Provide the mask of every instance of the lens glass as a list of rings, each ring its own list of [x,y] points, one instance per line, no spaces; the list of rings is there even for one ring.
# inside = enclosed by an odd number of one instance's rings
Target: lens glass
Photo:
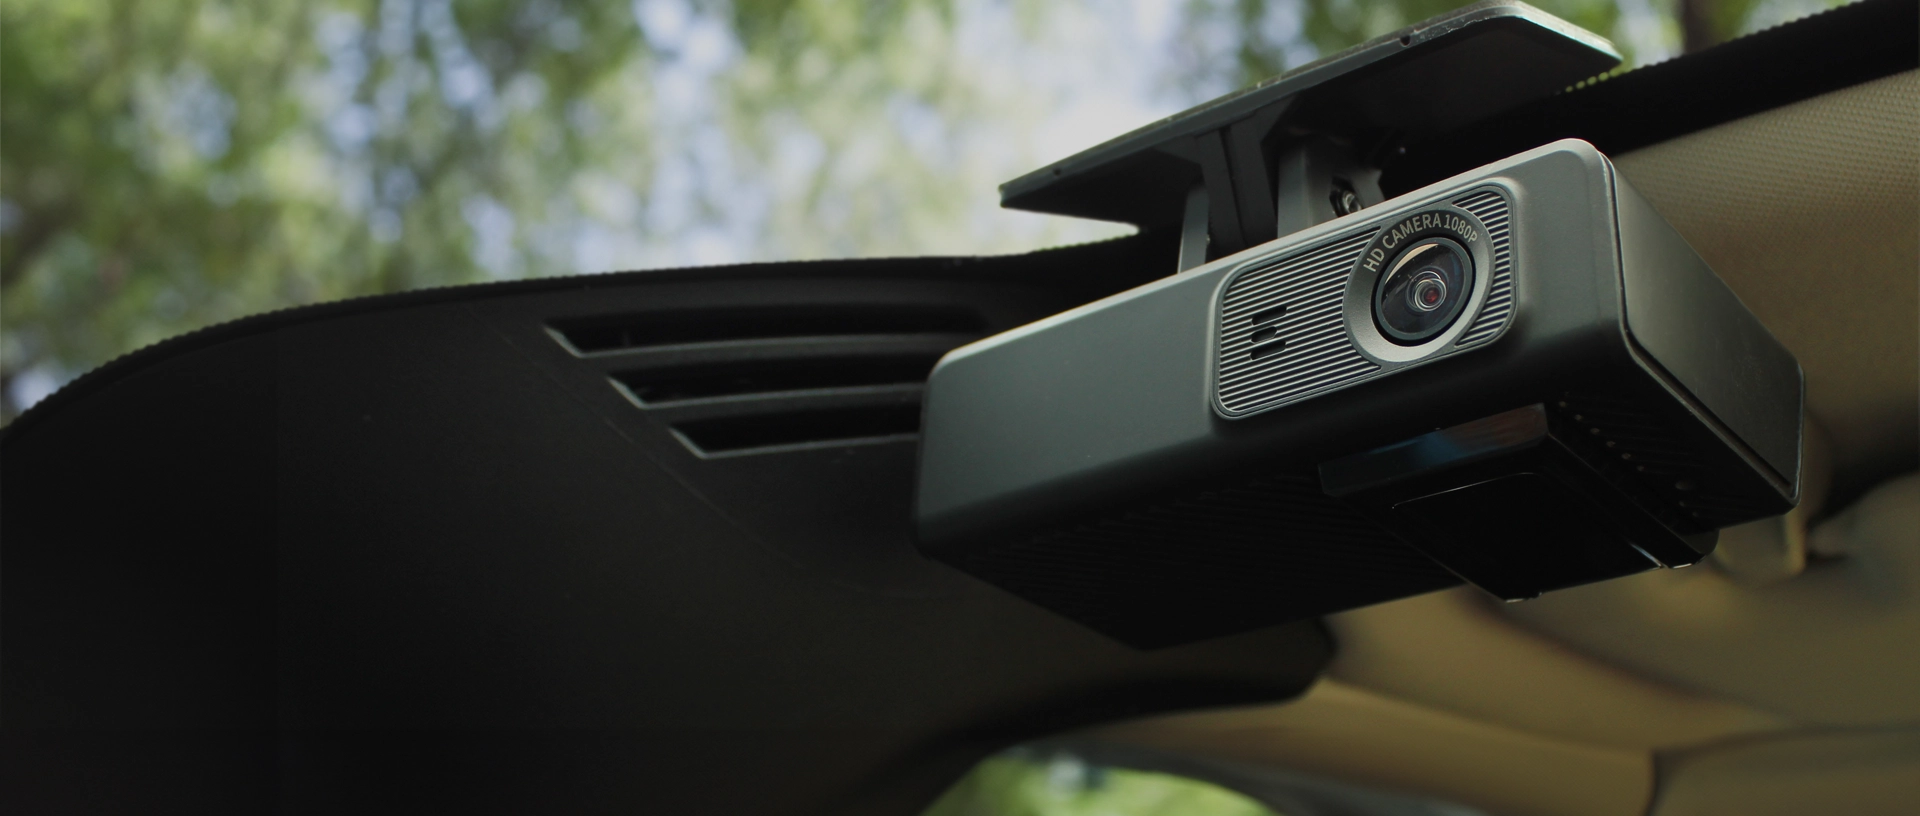
[[[1379,283],[1374,300],[1375,320],[1382,332],[1397,343],[1409,345],[1425,341],[1445,330],[1461,312],[1472,286],[1472,260],[1458,244],[1442,238],[1430,238],[1415,243],[1397,256]]]

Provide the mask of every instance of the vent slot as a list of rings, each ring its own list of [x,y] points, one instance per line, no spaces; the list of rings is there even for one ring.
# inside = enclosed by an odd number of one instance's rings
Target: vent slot
[[[707,454],[734,453],[808,445],[830,444],[911,437],[918,431],[921,410],[918,402],[884,406],[866,406],[696,420],[679,424],[676,429],[685,441],[699,452]]]
[[[821,306],[675,311],[554,323],[554,328],[573,350],[582,354],[662,346],[799,337],[936,334],[981,335],[986,329],[984,318],[972,309],[948,307],[878,305],[874,306]]]
[[[1287,313],[1288,308],[1285,304],[1264,310],[1255,314],[1249,319],[1249,323],[1258,326],[1281,318]]]
[[[776,359],[735,360],[703,365],[622,372],[612,375],[642,404],[664,404],[688,400],[743,395],[893,385],[915,385],[923,383],[942,353],[937,352],[884,356],[848,356],[794,360]]]
[[[666,428],[692,453],[703,458],[909,441],[917,436],[925,381],[945,352],[998,328],[984,310],[970,304],[933,302],[759,303],[729,309],[713,303],[549,321],[546,334],[654,423]]]

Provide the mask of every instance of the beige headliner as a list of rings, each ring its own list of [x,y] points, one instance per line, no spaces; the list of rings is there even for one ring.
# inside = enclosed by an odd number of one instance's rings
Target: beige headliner
[[[1685,237],[1801,362],[1807,379],[1809,408],[1832,435],[1840,470],[1886,476],[1894,468],[1910,468],[1920,439],[1920,285],[1915,274],[1920,238],[1920,79],[1910,71],[1617,157],[1618,169]]]
[[[1105,727],[1086,738],[1234,761],[1296,768],[1403,791],[1428,793],[1495,812],[1549,814],[1907,812],[1920,802],[1920,476],[1899,477],[1915,465],[1920,422],[1920,73],[1907,72],[1710,129],[1616,158],[1620,172],[1666,216],[1802,362],[1818,441],[1808,458],[1831,463],[1814,467],[1805,513],[1729,533],[1718,558],[1691,570],[1649,573],[1504,606],[1467,587],[1349,612],[1328,620],[1342,651],[1326,678],[1300,700],[1281,705],[1170,716]],[[1809,513],[1817,513],[1828,474],[1843,498],[1881,485],[1800,537]]]

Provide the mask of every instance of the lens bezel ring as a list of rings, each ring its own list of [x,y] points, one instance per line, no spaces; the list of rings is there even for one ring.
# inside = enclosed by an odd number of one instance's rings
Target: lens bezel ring
[[[1391,368],[1433,357],[1451,350],[1455,341],[1470,328],[1486,300],[1494,272],[1492,247],[1484,224],[1470,212],[1451,205],[1438,203],[1422,207],[1387,221],[1362,252],[1349,277],[1343,305],[1344,322],[1351,341],[1363,356],[1384,367]],[[1375,322],[1376,294],[1383,279],[1403,254],[1430,238],[1442,238],[1455,244],[1472,264],[1466,297],[1443,330],[1430,337],[1410,344],[1387,336]]]
[[[1377,329],[1395,343],[1405,346],[1417,346],[1452,327],[1463,312],[1475,289],[1476,280],[1478,276],[1473,257],[1460,243],[1447,237],[1430,235],[1402,243],[1402,248],[1388,261],[1385,269],[1377,277],[1374,287],[1372,315]],[[1438,246],[1450,251],[1465,262],[1461,271],[1459,286],[1465,291],[1449,299],[1445,304],[1445,312],[1438,326],[1419,332],[1406,332],[1382,319],[1387,285],[1394,274],[1404,267],[1413,254],[1428,246]],[[1418,311],[1432,312],[1432,309],[1420,309],[1418,304],[1411,304]]]

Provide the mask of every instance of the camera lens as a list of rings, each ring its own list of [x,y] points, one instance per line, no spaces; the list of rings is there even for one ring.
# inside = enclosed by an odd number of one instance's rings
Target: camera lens
[[[1412,286],[1408,290],[1408,304],[1415,310],[1421,312],[1430,312],[1436,310],[1445,300],[1447,290],[1444,278],[1433,270],[1423,270],[1415,276]]]
[[[1471,258],[1458,244],[1443,238],[1429,238],[1410,245],[1397,256],[1379,282],[1374,299],[1374,314],[1377,325],[1388,338],[1403,345],[1413,345],[1432,338],[1446,329],[1462,311],[1472,287],[1473,269]]]

